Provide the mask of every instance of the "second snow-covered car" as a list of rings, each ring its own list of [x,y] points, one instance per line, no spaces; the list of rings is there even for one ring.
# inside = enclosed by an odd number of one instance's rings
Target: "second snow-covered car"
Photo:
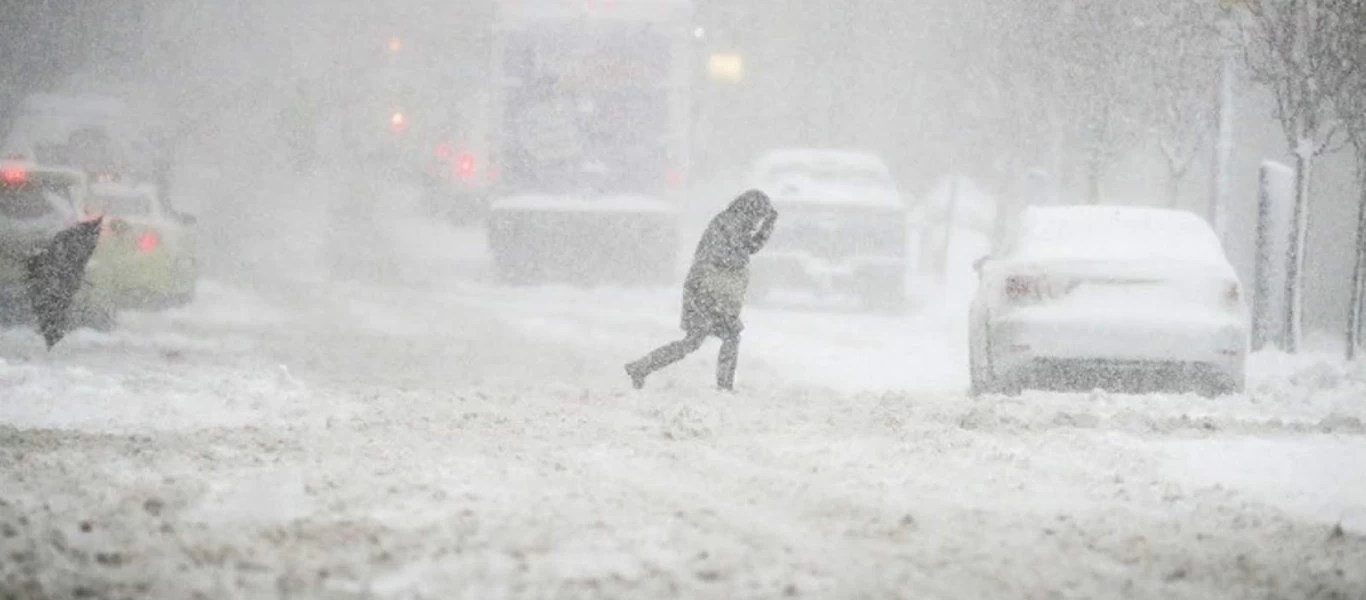
[[[1134,207],[1033,207],[1026,210],[996,254],[979,262],[980,281],[970,316],[970,368],[973,393],[1016,393],[1025,388],[1195,391],[1212,397],[1243,390],[1250,320],[1239,282],[1214,232],[1202,218],[1183,211]]]
[[[770,151],[753,166],[751,184],[769,194],[781,217],[766,250],[755,258],[751,293],[759,303],[785,294],[824,303],[850,301],[865,309],[899,311],[905,304],[908,244],[908,210],[884,161],[872,154],[839,150],[790,150]]]
[[[171,213],[159,196],[157,187],[150,183],[125,184],[120,182],[108,181],[92,184],[87,214],[104,214],[105,235],[91,262],[101,265],[112,281],[107,283],[121,307],[161,307],[185,304],[193,299],[198,279],[194,219],[186,215]]]

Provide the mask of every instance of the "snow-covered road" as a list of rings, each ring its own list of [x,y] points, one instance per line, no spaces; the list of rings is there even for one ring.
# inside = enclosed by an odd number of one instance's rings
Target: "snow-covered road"
[[[1366,592],[1366,379],[1328,363],[1293,364],[1267,356],[1251,396],[1210,401],[1193,396],[1031,395],[973,401],[963,395],[952,326],[924,315],[901,318],[753,311],[742,388],[735,396],[709,391],[711,355],[701,354],[634,393],[618,369],[629,356],[673,335],[672,293],[619,290],[509,289],[468,282],[411,289],[317,283],[268,295],[209,283],[199,304],[165,315],[133,315],[117,335],[80,332],[49,356],[30,332],[5,332],[0,379],[0,587],[18,597],[472,597],[1284,597],[1361,598]]]
[[[965,397],[962,314],[934,307],[899,318],[813,312],[750,310],[738,393],[711,391],[716,341],[639,392],[630,389],[620,365],[677,334],[675,291],[499,287],[466,270],[418,264],[424,277],[398,275],[385,286],[295,276],[263,284],[206,282],[196,304],[164,314],[130,314],[117,334],[77,332],[49,355],[31,331],[0,332],[0,597],[220,598],[789,597],[838,598],[1366,598],[1366,370],[1319,359],[1258,356],[1248,396],[1210,400],[1191,395],[1028,394],[1016,399]]]

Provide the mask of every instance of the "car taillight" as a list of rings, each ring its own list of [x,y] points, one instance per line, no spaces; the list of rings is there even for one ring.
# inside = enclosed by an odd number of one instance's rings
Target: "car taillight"
[[[0,170],[0,181],[9,186],[21,186],[28,182],[28,171],[21,167],[7,167]]]
[[[145,232],[138,238],[137,243],[138,250],[144,253],[148,253],[154,251],[159,245],[160,240],[156,233],[152,232]]]
[[[390,118],[390,123],[391,127],[394,131],[399,132],[406,130],[408,123],[405,114],[400,111],[395,111]]]
[[[1005,294],[1008,300],[1015,302],[1040,299],[1042,296],[1043,282],[1041,278],[1025,276],[1011,276],[1005,280]]]
[[[436,145],[435,154],[436,158],[443,161],[448,160],[452,157],[453,151],[451,145],[444,143]]]
[[[455,165],[458,176],[463,180],[468,181],[473,179],[477,173],[477,162],[474,156],[468,153],[463,153],[457,160]]]

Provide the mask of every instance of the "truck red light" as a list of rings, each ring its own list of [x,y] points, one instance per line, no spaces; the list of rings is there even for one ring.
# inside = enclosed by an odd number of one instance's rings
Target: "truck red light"
[[[467,181],[473,179],[477,173],[477,163],[475,157],[471,154],[465,153],[460,155],[456,162],[456,171],[460,178]]]

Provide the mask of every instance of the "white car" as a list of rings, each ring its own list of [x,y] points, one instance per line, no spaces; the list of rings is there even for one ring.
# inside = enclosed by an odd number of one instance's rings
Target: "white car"
[[[1246,357],[1249,343],[1249,317],[1239,281],[1214,232],[1201,217],[1182,211],[1137,207],[1057,206],[1027,208],[997,253],[978,262],[979,286],[970,311],[970,364],[972,393],[1017,393],[1024,389],[1084,389],[1196,391],[1210,397],[1244,390]]]
[[[757,303],[787,295],[823,303],[852,302],[865,309],[897,311],[905,305],[908,256],[908,209],[884,160],[872,154],[841,150],[789,149],[769,152],[756,162],[750,175],[751,186],[767,192],[780,216],[771,241],[755,258],[750,293]]]

